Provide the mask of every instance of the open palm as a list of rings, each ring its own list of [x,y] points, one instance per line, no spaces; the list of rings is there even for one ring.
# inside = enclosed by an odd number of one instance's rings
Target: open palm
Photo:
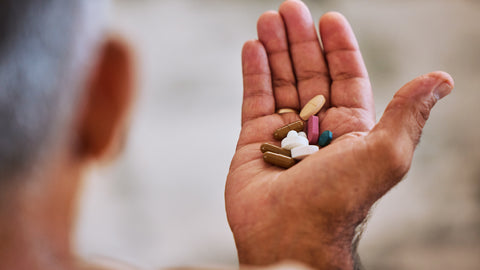
[[[283,3],[278,12],[265,12],[258,21],[258,40],[249,41],[244,46],[242,56],[244,83],[244,98],[242,112],[242,129],[227,181],[225,197],[228,219],[235,238],[241,264],[268,264],[287,259],[297,260],[319,268],[352,268],[351,244],[356,226],[363,220],[371,205],[401,179],[409,169],[414,149],[430,110],[437,100],[450,92],[453,82],[447,73],[437,72],[419,77],[399,90],[387,108],[381,121],[375,126],[375,114],[369,78],[353,33],[345,18],[337,13],[326,13],[320,21],[320,43],[308,8],[300,1],[290,0]],[[259,146],[265,142],[280,144],[272,138],[275,129],[300,119],[296,113],[276,114],[276,110],[283,108],[301,109],[310,99],[319,94],[325,95],[326,103],[319,115],[321,131],[330,130],[334,136],[334,142],[287,170],[264,163]]]

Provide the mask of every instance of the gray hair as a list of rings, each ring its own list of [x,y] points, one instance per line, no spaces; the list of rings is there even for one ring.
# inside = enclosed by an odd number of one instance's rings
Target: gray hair
[[[73,113],[78,108],[81,98],[81,90],[85,85],[92,58],[103,35],[108,0],[1,0],[0,5],[0,183],[7,179],[32,170],[38,162],[47,158],[49,152],[60,142],[64,141],[72,121]]]

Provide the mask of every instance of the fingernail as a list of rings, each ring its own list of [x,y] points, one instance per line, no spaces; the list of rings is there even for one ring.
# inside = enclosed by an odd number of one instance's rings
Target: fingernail
[[[438,101],[450,93],[453,88],[452,85],[446,82],[444,82],[442,83],[434,89],[433,94]]]

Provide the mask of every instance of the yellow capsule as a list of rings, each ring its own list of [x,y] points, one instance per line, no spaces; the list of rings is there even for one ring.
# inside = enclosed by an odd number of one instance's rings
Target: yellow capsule
[[[267,163],[280,167],[285,168],[289,168],[295,165],[295,161],[293,158],[279,154],[271,152],[265,152],[263,156],[264,161]]]
[[[290,157],[291,155],[291,151],[287,150],[275,145],[268,143],[263,143],[260,148],[262,153],[269,152],[271,152],[283,155]]]
[[[294,130],[298,132],[303,131],[304,129],[304,122],[300,120],[294,122],[282,127],[278,129],[274,132],[274,137],[275,139],[280,140],[284,139],[287,135],[289,131]]]
[[[326,101],[324,96],[322,95],[317,95],[308,102],[302,109],[300,113],[300,118],[306,121],[310,118],[309,117],[318,113],[324,105]]]

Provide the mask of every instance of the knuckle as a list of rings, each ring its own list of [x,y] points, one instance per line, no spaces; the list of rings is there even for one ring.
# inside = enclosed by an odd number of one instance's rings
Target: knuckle
[[[436,102],[434,97],[432,96],[431,98],[425,99],[419,102],[418,103],[415,108],[414,117],[414,125],[412,126],[411,137],[412,141],[415,145],[419,142],[422,132],[423,129],[429,117],[430,113],[430,112],[435,103]]]
[[[284,87],[296,87],[296,84],[294,80],[291,80],[283,78],[274,78],[273,81],[273,86],[277,88]]]
[[[340,71],[333,74],[332,75],[333,80],[336,81],[344,81],[361,78],[365,78],[365,74],[364,74],[360,72],[350,71]]]
[[[429,117],[431,109],[434,105],[436,101],[434,97],[432,95],[431,97],[423,100],[417,105],[416,122],[417,120],[418,127],[422,129],[424,126]]]
[[[319,80],[331,81],[330,75],[328,71],[314,70],[302,70],[297,72],[297,80],[300,81]]]

